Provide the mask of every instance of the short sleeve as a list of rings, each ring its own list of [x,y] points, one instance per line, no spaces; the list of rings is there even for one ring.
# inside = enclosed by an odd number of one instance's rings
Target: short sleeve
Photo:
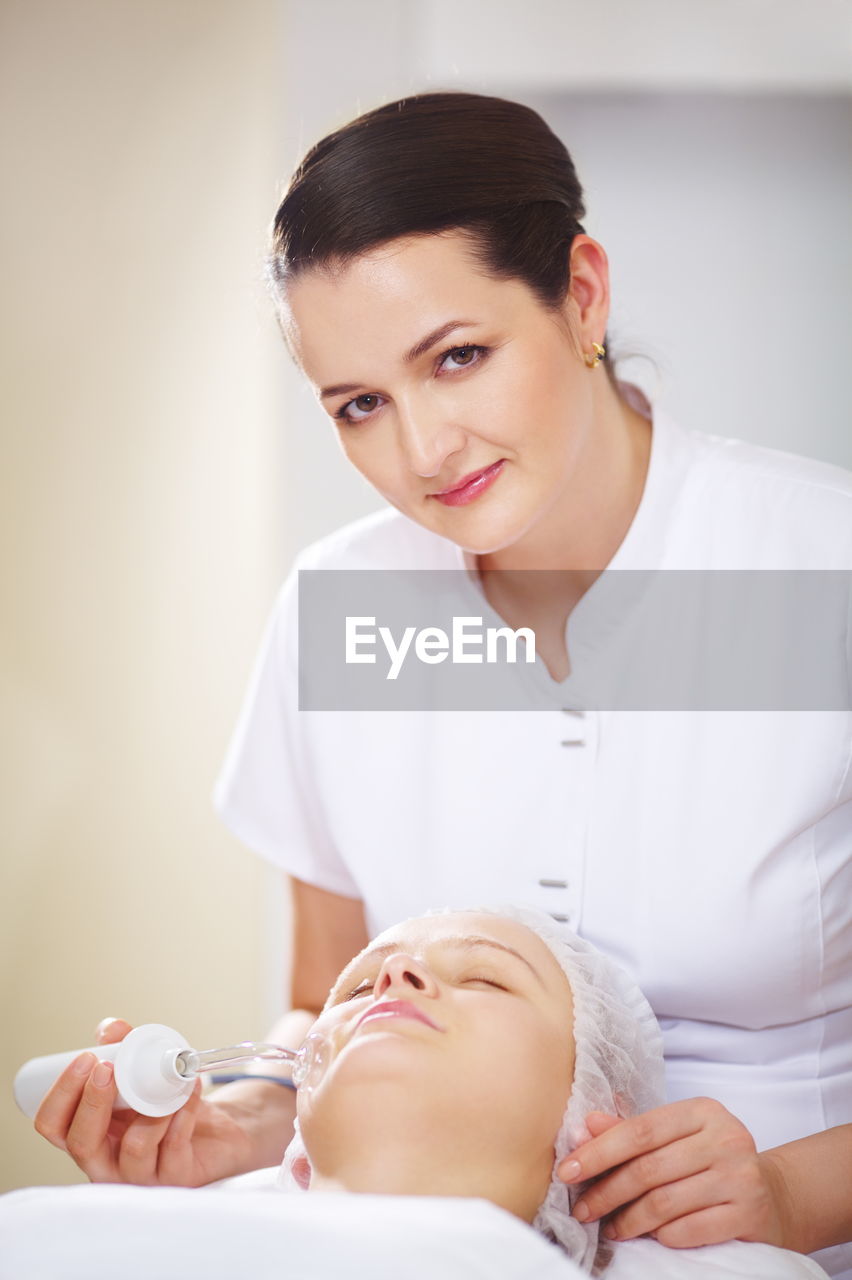
[[[311,767],[311,748],[308,720],[319,713],[298,710],[298,573],[301,562],[297,560],[274,605],[233,735],[213,795],[215,808],[233,834],[250,848],[297,879],[347,897],[362,897],[331,836]]]

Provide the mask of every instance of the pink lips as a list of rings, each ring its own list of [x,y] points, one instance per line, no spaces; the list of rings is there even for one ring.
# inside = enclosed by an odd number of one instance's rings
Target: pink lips
[[[475,499],[493,484],[503,467],[505,459],[501,459],[489,467],[473,473],[466,477],[456,486],[450,489],[431,495],[446,505],[455,506],[467,504]]]
[[[404,1000],[389,1000],[376,1005],[368,1009],[356,1024],[356,1030],[369,1019],[380,1018],[401,1017],[418,1020],[437,1030],[441,1029],[416,1006],[412,1003]]]

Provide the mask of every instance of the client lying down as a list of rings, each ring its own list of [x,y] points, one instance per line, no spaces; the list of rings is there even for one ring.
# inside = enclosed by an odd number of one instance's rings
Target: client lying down
[[[276,1210],[285,1204],[313,1226],[316,1245],[324,1224],[340,1245],[341,1205],[357,1205],[375,1238],[410,1197],[444,1198],[413,1252],[390,1260],[408,1276],[418,1275],[445,1223],[452,1236],[466,1201],[475,1235],[484,1201],[506,1212],[491,1220],[483,1239],[492,1239],[503,1252],[487,1260],[482,1274],[529,1275],[510,1261],[512,1240],[531,1250],[527,1259],[538,1275],[631,1277],[824,1277],[813,1260],[770,1247],[739,1242],[693,1250],[669,1250],[649,1239],[611,1245],[599,1237],[599,1223],[581,1223],[570,1213],[585,1184],[568,1186],[556,1175],[556,1166],[589,1135],[583,1119],[593,1109],[622,1117],[659,1105],[664,1100],[661,1032],[639,988],[605,956],[542,914],[515,908],[438,912],[403,922],[378,937],[344,969],[311,1033],[322,1041],[317,1067],[299,1091],[297,1130],[280,1171],[262,1171],[216,1184],[217,1192],[105,1187],[13,1194],[0,1201],[0,1231],[26,1219],[27,1242],[18,1230],[16,1265],[38,1265],[40,1249],[55,1247],[57,1198],[76,1193],[113,1192],[112,1222],[154,1209],[154,1197],[176,1196],[208,1246],[218,1231],[223,1242],[215,1252],[226,1276],[227,1235],[250,1198],[267,1206],[282,1235],[270,1237],[270,1275],[286,1254],[295,1274],[325,1277],[341,1260],[324,1267],[316,1248],[310,1257],[292,1258],[292,1235]],[[49,1215],[54,1244],[38,1244],[38,1200],[31,1197],[52,1193]],[[243,1193],[265,1182],[294,1195],[249,1197]],[[448,1257],[443,1275],[480,1275],[470,1262],[457,1271]],[[55,1265],[37,1273],[46,1277],[76,1277],[78,1272]],[[252,1247],[258,1247],[257,1213],[249,1213]],[[370,1275],[384,1275],[374,1243]],[[89,1244],[84,1273],[98,1278]],[[354,1262],[352,1238],[345,1250],[347,1266]]]
[[[569,1212],[582,1187],[569,1187],[556,1176],[556,1165],[580,1142],[590,1137],[582,1119],[593,1109],[628,1116],[663,1102],[662,1040],[654,1015],[638,988],[601,954],[572,934],[561,937],[549,917],[519,910],[511,913],[439,913],[408,921],[382,934],[341,973],[313,1030],[329,1043],[328,1065],[314,1087],[301,1090],[298,1107],[300,1131],[285,1155],[285,1166],[299,1185],[385,1193],[480,1197],[504,1208],[556,1242],[584,1268],[591,1271],[598,1252],[598,1223],[582,1225]]]

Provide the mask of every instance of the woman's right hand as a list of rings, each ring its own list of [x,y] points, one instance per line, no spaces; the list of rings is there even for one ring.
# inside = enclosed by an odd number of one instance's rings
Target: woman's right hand
[[[35,1129],[55,1146],[67,1152],[92,1182],[122,1182],[143,1185],[199,1186],[252,1168],[250,1138],[227,1108],[201,1098],[201,1083],[197,1080],[194,1093],[183,1107],[172,1115],[160,1118],[148,1117],[131,1110],[112,1111],[117,1092],[112,1063],[100,1062],[89,1052],[78,1057],[60,1075],[45,1096],[35,1116]],[[121,1019],[105,1019],[98,1028],[97,1044],[121,1041],[133,1028]]]

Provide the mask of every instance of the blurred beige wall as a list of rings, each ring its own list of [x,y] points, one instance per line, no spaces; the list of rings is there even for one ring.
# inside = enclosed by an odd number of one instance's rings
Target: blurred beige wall
[[[0,136],[2,140],[2,516],[3,614],[0,659],[3,728],[2,787],[0,1187],[82,1180],[67,1159],[36,1136],[10,1100],[13,1071],[29,1056],[86,1045],[103,1014],[173,1024],[199,1046],[262,1035],[275,1002],[266,936],[271,915],[284,932],[279,878],[230,838],[213,814],[209,796],[268,607],[289,558],[280,499],[280,370],[283,358],[261,283],[262,249],[281,174],[278,5],[262,0],[4,0],[0,22]]]

